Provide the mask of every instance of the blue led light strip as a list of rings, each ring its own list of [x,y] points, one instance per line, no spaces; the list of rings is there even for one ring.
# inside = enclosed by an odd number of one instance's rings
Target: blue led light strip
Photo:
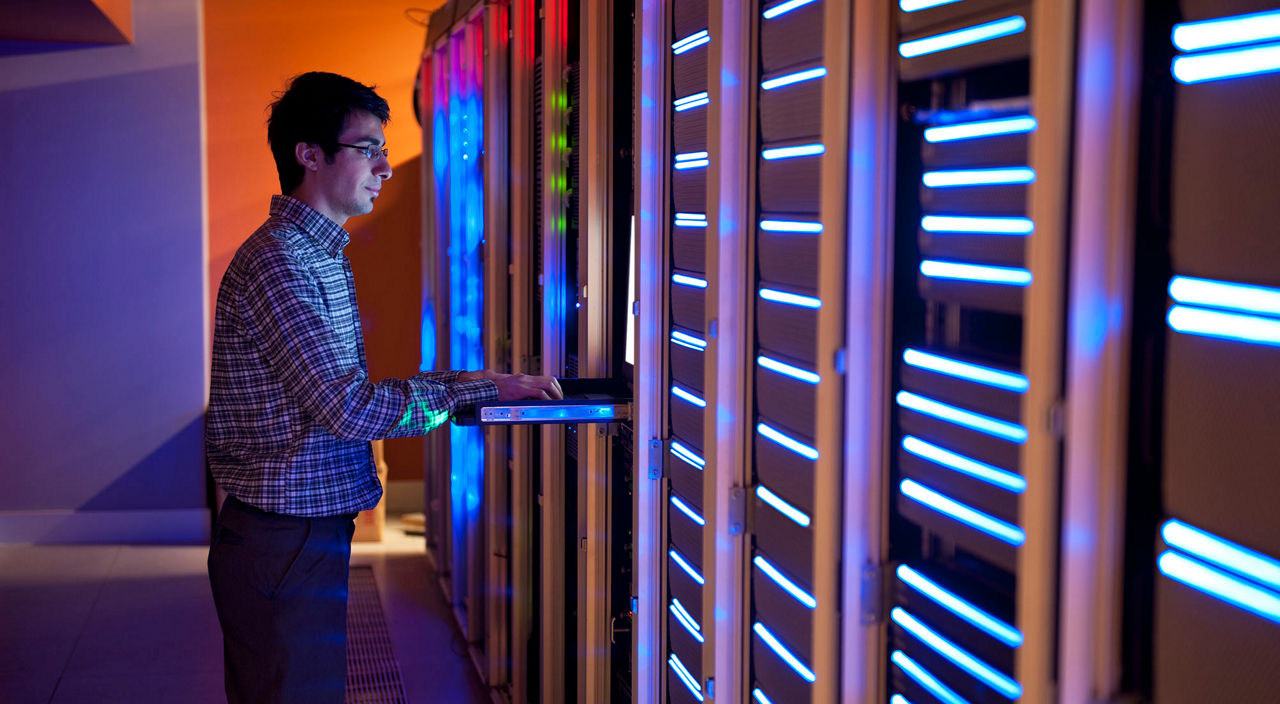
[[[819,452],[814,448],[790,437],[762,422],[757,425],[757,431],[766,438],[810,460],[818,460]]]
[[[789,650],[760,622],[754,622],[753,631],[782,659],[807,681],[811,683],[816,681],[816,675]]]
[[[803,527],[808,527],[811,521],[807,515],[790,504],[769,489],[762,485],[758,485],[756,489],[756,495],[764,502],[774,508],[797,524]]]
[[[896,693],[891,696],[890,700],[890,704],[912,704],[907,698],[902,695]]]
[[[934,143],[960,141],[1003,135],[1027,133],[1037,130],[1038,123],[1035,118],[1028,116],[1011,117],[952,124],[935,126],[926,129],[923,136],[927,142]]]
[[[678,442],[672,440],[669,452],[700,471],[705,468],[705,460]]]
[[[710,41],[709,30],[703,30],[676,42],[672,46],[673,54],[679,55],[699,46],[706,44]]]
[[[819,375],[813,372],[776,360],[766,356],[762,355],[757,357],[757,363],[762,367],[778,373],[807,383],[815,385],[819,383],[820,379]]]
[[[816,608],[816,601],[813,596],[801,588],[788,578],[765,558],[761,555],[756,555],[753,561],[756,567],[774,582],[807,608],[812,609]]]
[[[1247,48],[1185,55],[1176,57],[1173,61],[1171,71],[1177,82],[1188,85],[1211,81],[1269,73],[1280,71],[1280,43]]]
[[[708,287],[708,282],[700,278],[678,273],[674,273],[671,278],[672,282],[679,285],[704,289]]]
[[[909,348],[903,352],[903,361],[912,366],[985,385],[1017,392],[1025,392],[1029,387],[1029,382],[1024,375],[995,369]]]
[[[1021,16],[1014,16],[912,41],[904,42],[899,45],[899,54],[905,58],[911,58],[974,44],[1020,33],[1026,29],[1026,20]]]
[[[903,449],[914,455],[970,476],[997,487],[1019,494],[1023,493],[1028,485],[1025,478],[1017,474],[986,464],[919,439],[913,436],[908,435],[903,437],[902,444]]]
[[[671,388],[673,395],[687,402],[700,408],[704,408],[708,405],[705,400],[677,385],[672,385]]]
[[[674,653],[670,653],[668,661],[669,665],[689,690],[699,703],[705,701],[700,686],[680,660]]]
[[[900,650],[895,650],[889,659],[905,673],[938,699],[946,704],[969,704],[969,702],[945,685],[928,671]]]
[[[1250,549],[1173,518],[1165,522],[1161,528],[1161,536],[1166,544],[1189,553],[1200,559],[1217,565],[1280,592],[1280,560]]]
[[[1035,171],[1026,167],[1013,167],[1011,168],[994,168],[927,171],[922,176],[923,185],[930,188],[944,188],[1001,185],[1016,185],[1029,184],[1035,182]]]
[[[693,637],[700,643],[705,643],[705,640],[700,630],[700,626],[677,599],[673,598],[669,606],[669,610]]]
[[[950,591],[942,587],[907,565],[900,565],[896,571],[897,577],[904,583],[966,621],[1007,645],[1014,648],[1018,647],[1024,642],[1023,634],[1017,629],[982,610]]]
[[[805,144],[783,147],[777,147],[764,149],[761,153],[762,158],[766,160],[777,160],[820,155],[825,154],[825,146],[822,144]]]
[[[701,92],[677,99],[673,102],[673,106],[676,112],[680,112],[709,104],[709,97],[707,92]]]
[[[1170,297],[1178,303],[1205,307],[1226,309],[1245,313],[1280,316],[1280,289],[1268,287],[1184,276],[1174,276],[1170,281],[1168,288]]]
[[[705,580],[675,549],[669,549],[669,555],[673,561],[677,563],[698,585],[705,585]]]
[[[821,307],[821,300],[813,297],[800,295],[768,288],[761,288],[759,292],[760,297],[769,301],[812,309],[817,309]]]
[[[953,215],[926,215],[921,218],[921,226],[926,232],[973,234],[1008,235],[1031,235],[1034,230],[1034,223],[1030,218],[1016,217],[977,217]]]
[[[1176,305],[1170,309],[1167,318],[1169,326],[1177,332],[1280,347],[1280,319],[1270,318]]]
[[[1017,547],[1025,543],[1025,532],[1020,528],[957,501],[911,479],[903,479],[900,484],[900,489],[904,495],[933,510],[1011,545]]]
[[[760,228],[765,231],[776,232],[787,232],[817,234],[823,232],[823,227],[821,223],[817,222],[786,220],[766,219],[760,221]]]
[[[685,347],[699,351],[704,351],[707,345],[706,341],[678,330],[672,330],[670,340]]]
[[[896,607],[891,610],[892,620],[943,657],[980,680],[1011,700],[1019,698],[1023,690],[1019,683],[950,641],[931,629],[908,612],[900,607]]]
[[[1247,44],[1280,39],[1280,10],[1273,10],[1200,21],[1175,24],[1171,36],[1174,46],[1183,51],[1195,51]]]
[[[1027,286],[1032,282],[1032,275],[1027,269],[969,264],[957,262],[934,260],[923,260],[920,265],[920,270],[923,275],[930,277],[1002,285]]]
[[[1280,623],[1280,597],[1277,593],[1240,579],[1235,576],[1193,559],[1174,550],[1166,550],[1157,558],[1157,567],[1162,574],[1197,590],[1274,622]]]
[[[766,19],[771,19],[785,14],[791,11],[814,1],[815,0],[787,0],[765,10],[762,15]]]
[[[705,526],[705,520],[679,498],[673,494],[670,498],[670,502],[693,522],[700,526]]]
[[[900,0],[899,5],[901,10],[908,13],[962,1],[960,0]]]
[[[675,215],[675,225],[678,227],[689,227],[706,228],[708,225],[706,215],[702,213],[689,213],[677,212]]]
[[[753,699],[759,704],[772,704],[771,700],[758,688],[754,688],[752,692]]]
[[[772,90],[777,88],[827,76],[827,71],[825,67],[816,67],[818,68],[809,69],[779,76],[762,81],[760,86],[764,90]]]
[[[1028,435],[1027,430],[1022,426],[966,410],[906,391],[899,391],[895,398],[900,406],[949,422],[969,428],[989,435],[1021,444],[1026,442]]]
[[[684,170],[705,167],[709,165],[709,153],[705,151],[700,152],[682,153],[675,155],[675,160],[674,167],[678,170]]]

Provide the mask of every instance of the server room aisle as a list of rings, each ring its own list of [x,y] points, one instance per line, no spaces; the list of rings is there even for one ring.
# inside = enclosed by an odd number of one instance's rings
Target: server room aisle
[[[127,702],[131,704],[224,702],[219,633],[205,570],[207,548],[200,546],[66,545],[0,545],[0,702],[7,704],[54,704]],[[426,564],[421,536],[405,536],[396,519],[390,521],[384,543],[356,543],[351,564],[372,566],[409,703],[438,702],[469,704],[486,701],[484,690],[455,633],[445,600]]]

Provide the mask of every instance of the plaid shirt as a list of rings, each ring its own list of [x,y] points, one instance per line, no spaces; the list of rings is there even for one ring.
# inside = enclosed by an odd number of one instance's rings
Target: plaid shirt
[[[216,307],[210,399],[206,422],[206,449],[213,477],[222,488],[246,503],[267,511],[300,516],[329,516],[373,508],[381,495],[369,442],[373,439],[421,435],[446,421],[454,409],[497,398],[497,387],[490,381],[457,382],[458,372],[423,372],[406,379],[369,380],[350,262],[342,252],[350,237],[343,228],[300,201],[284,196],[273,196],[268,220],[239,248],[222,281]]]

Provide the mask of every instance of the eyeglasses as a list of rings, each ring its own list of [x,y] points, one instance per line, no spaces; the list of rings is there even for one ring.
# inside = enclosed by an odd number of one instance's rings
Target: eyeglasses
[[[372,161],[378,159],[379,157],[388,158],[389,154],[389,149],[372,144],[363,146],[339,143],[334,144],[338,147],[345,147],[355,149],[363,153],[366,158]]]

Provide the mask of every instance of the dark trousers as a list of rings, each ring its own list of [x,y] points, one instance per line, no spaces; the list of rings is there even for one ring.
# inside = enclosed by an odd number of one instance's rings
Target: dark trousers
[[[346,674],[346,612],[350,546],[354,528],[354,514],[334,517],[306,518],[264,512],[229,496],[218,517],[208,561],[212,593],[223,634],[226,694],[230,704],[343,703]]]

